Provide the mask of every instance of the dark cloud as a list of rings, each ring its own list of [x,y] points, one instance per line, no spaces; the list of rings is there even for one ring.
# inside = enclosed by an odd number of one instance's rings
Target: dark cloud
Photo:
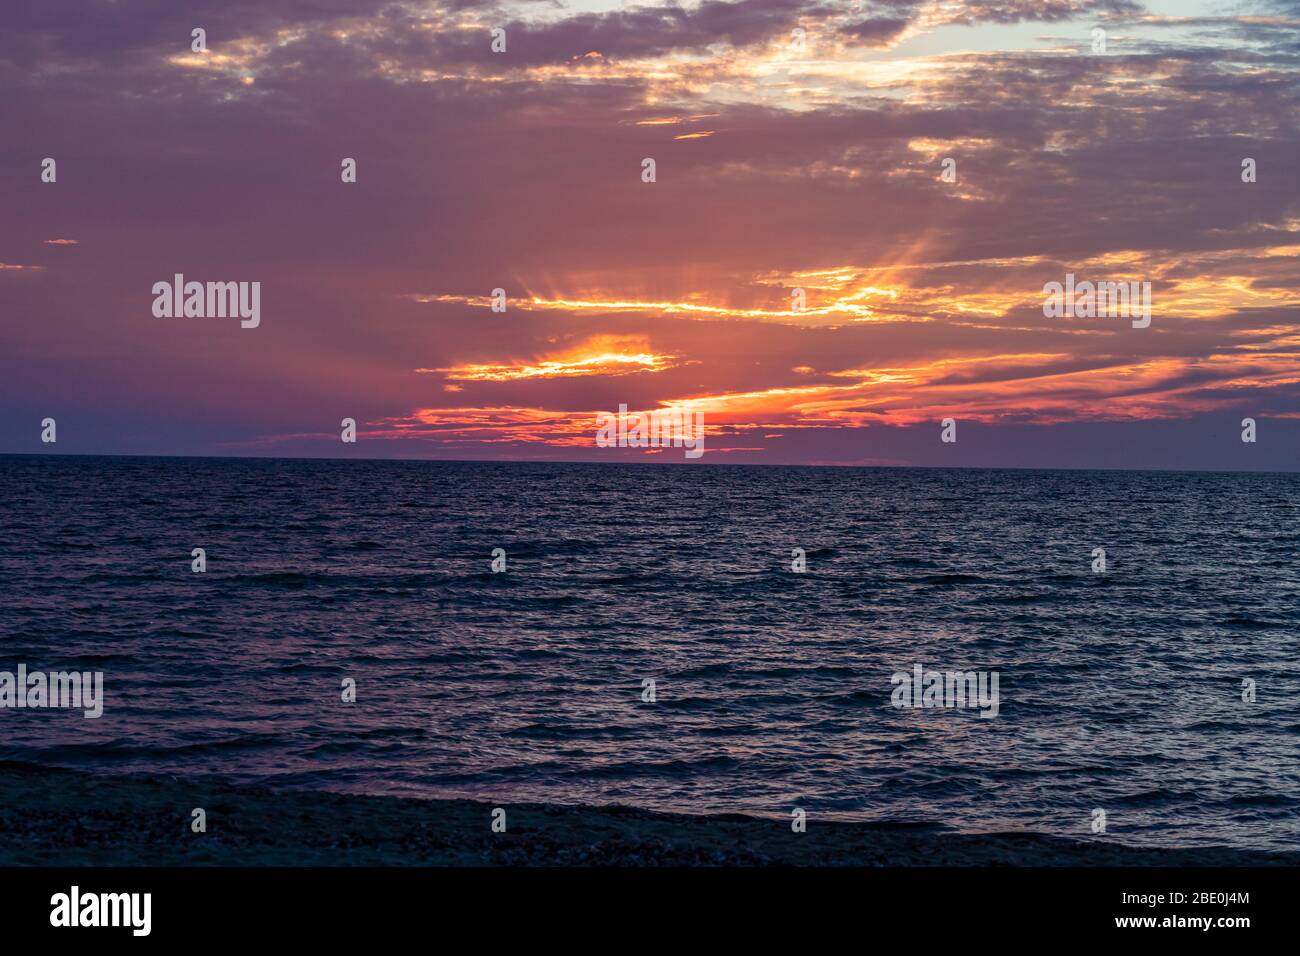
[[[907,19],[896,17],[881,17],[854,22],[842,28],[841,33],[868,46],[882,46],[897,38],[907,27],[911,21]]]
[[[1137,14],[1144,10],[1144,5],[1136,0],[965,0],[958,13],[953,17],[954,22],[989,22],[1006,24],[1030,21],[1057,22],[1084,16],[1123,15]]]

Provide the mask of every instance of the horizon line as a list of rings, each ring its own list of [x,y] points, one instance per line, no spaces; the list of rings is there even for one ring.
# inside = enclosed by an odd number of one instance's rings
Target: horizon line
[[[707,467],[702,459],[690,462],[672,459],[664,461],[601,461],[558,459],[478,459],[386,457],[378,458],[289,455],[204,455],[53,452],[0,452],[0,458],[102,458],[125,459],[172,459],[200,461],[301,461],[379,463],[393,463],[523,465],[660,466],[686,468]],[[1090,468],[969,465],[931,465],[803,463],[775,463],[716,462],[706,464],[712,468],[770,468],[957,471],[1088,472],[1117,472],[1139,474],[1271,475],[1300,476],[1300,468],[1288,471],[1265,469],[1200,469],[1097,467]]]

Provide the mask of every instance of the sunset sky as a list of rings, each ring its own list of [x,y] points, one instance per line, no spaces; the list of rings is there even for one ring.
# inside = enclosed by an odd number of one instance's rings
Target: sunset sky
[[[602,410],[688,408],[705,413],[707,452],[698,463],[889,464],[1300,469],[1300,0],[885,0],[829,3],[776,0],[640,5],[603,0],[492,3],[359,0],[47,0],[6,5],[0,29],[0,451],[683,462],[682,453],[596,448],[595,415]],[[151,286],[179,272],[188,280],[261,282],[261,326],[251,330],[228,318],[155,318]],[[1151,282],[1151,327],[1116,318],[1045,318],[1043,285],[1076,278]],[[58,420],[58,445],[40,443],[40,420]],[[940,443],[940,419],[958,420],[958,443]],[[338,440],[343,417],[359,422],[356,446]],[[1259,421],[1258,443],[1240,442],[1242,417]],[[357,159],[357,183],[340,181],[343,158]],[[491,52],[491,28],[506,29],[506,53]],[[508,293],[506,313],[488,308],[494,287]],[[44,157],[57,160],[57,182],[40,181]],[[208,52],[191,52],[193,28],[206,30]],[[1258,182],[1242,183],[1244,158],[1256,160]],[[644,157],[656,160],[656,182],[641,182]],[[955,159],[957,182],[941,180],[943,159]],[[1094,27],[1105,29],[1106,53],[1092,52]],[[807,309],[792,309],[793,288],[806,289]]]

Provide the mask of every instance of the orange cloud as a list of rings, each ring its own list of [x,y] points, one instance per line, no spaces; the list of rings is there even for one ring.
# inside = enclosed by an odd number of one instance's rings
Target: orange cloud
[[[469,381],[504,381],[602,375],[611,376],[660,371],[675,365],[675,356],[651,352],[647,336],[598,335],[587,339],[570,349],[527,362],[496,364],[467,364],[435,369],[416,369],[421,373],[439,372],[454,380]]]

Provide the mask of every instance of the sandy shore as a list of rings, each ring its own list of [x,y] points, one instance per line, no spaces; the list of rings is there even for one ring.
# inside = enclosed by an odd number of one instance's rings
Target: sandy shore
[[[558,865],[742,865],[1011,865],[1162,866],[1300,864],[1300,853],[1266,854],[1219,848],[1160,850],[1127,848],[1102,838],[1085,842],[1021,833],[965,835],[928,827],[895,827],[810,820],[806,834],[793,834],[787,821],[737,816],[672,815],[622,808],[584,808],[507,804],[507,833],[491,833],[491,804],[468,801],[372,797],[233,786],[215,780],[95,774],[0,762],[0,865],[433,865],[437,866]],[[191,809],[206,809],[207,833],[190,832]]]

